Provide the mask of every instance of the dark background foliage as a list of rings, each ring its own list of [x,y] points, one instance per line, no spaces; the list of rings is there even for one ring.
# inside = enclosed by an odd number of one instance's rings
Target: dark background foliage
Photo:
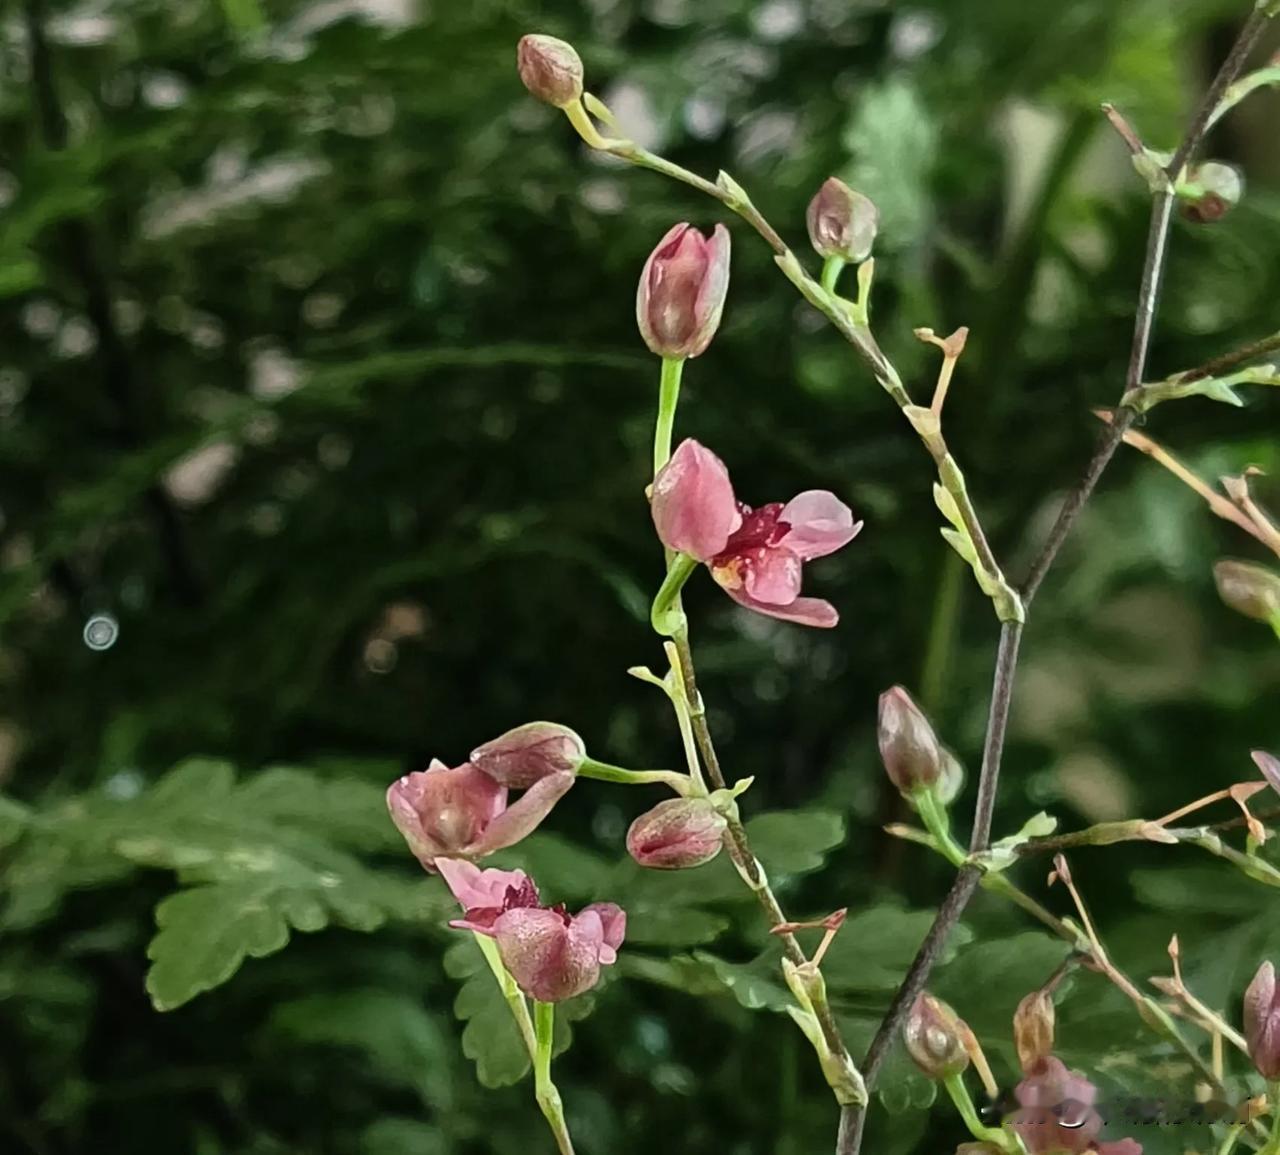
[[[936,361],[910,329],[973,327],[949,405],[952,441],[998,550],[1017,574],[1090,450],[1094,407],[1119,398],[1145,233],[1145,195],[1096,108],[1113,99],[1155,145],[1168,145],[1246,6],[1244,0],[855,0],[430,0],[30,2],[5,6],[0,72],[0,785],[0,1143],[29,1155],[152,1151],[434,1155],[550,1149],[527,1084],[486,1090],[512,1079],[485,974],[462,989],[468,1056],[452,1004],[475,959],[443,929],[444,898],[398,847],[377,799],[390,778],[537,717],[573,724],[596,756],[635,767],[673,764],[680,747],[662,700],[623,671],[662,660],[646,618],[661,567],[642,498],[657,379],[631,315],[638,268],[671,222],[717,219],[692,191],[588,156],[558,114],[529,100],[513,75],[514,41],[536,28],[578,43],[591,81],[638,137],[702,173],[728,168],[799,251],[807,198],[834,171],[881,204],[875,323],[919,395]],[[867,371],[795,296],[754,236],[735,222],[731,298],[719,338],[689,369],[679,428],[720,452],[749,502],[830,486],[867,519],[862,538],[809,576],[843,613],[830,634],[748,620],[703,579],[688,594],[712,722],[734,776],[755,775],[745,813],[792,812],[758,827],[765,862],[796,913],[853,910],[829,969],[850,1034],[862,1047],[949,879],[945,864],[880,832],[900,811],[874,756],[875,697],[894,681],[913,688],[964,761],[977,765],[996,629],[988,608],[937,535],[925,457]],[[1209,566],[1252,545],[1146,459],[1124,452],[1040,598],[1018,689],[997,833],[1046,807],[1067,827],[1164,811],[1250,775],[1249,748],[1280,745],[1275,639],[1216,602]],[[621,898],[633,911],[633,939],[559,1067],[583,1155],[635,1150],[807,1153],[830,1143],[835,1113],[802,1038],[778,1011],[770,945],[723,862],[690,876],[642,877],[618,862],[625,825],[652,797],[581,782],[525,852],[557,898]],[[1167,970],[1163,945],[1176,929],[1201,996],[1235,1015],[1246,974],[1277,941],[1271,892],[1192,850],[1127,846],[1079,852],[1072,862],[1114,955],[1137,978]],[[1210,151],[1248,170],[1245,204],[1213,229],[1178,224],[1152,370],[1167,374],[1275,329],[1280,247],[1274,97],[1262,94],[1214,134]],[[938,982],[1010,1074],[1008,1014],[1062,957],[1062,947],[993,899],[979,897]],[[1191,1094],[1186,1070],[1097,977],[1080,977],[1062,1000],[1062,1051],[1115,1087]],[[1195,399],[1159,409],[1148,430],[1210,476],[1276,462],[1276,398],[1254,394],[1243,411]],[[869,1132],[877,1152],[959,1142],[958,1121],[898,1062]],[[85,645],[87,622],[106,615],[118,636],[105,651]],[[1196,1145],[1195,1135],[1139,1135],[1150,1150]],[[1061,911],[1036,862],[1019,879]],[[30,13],[47,29],[48,60],[31,50]]]

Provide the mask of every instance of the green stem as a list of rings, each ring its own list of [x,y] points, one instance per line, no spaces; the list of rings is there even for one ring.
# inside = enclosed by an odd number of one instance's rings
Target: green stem
[[[496,942],[491,937],[473,932],[473,936],[499,984],[502,994],[510,1009],[531,1060],[536,1057],[536,1040],[535,1031],[524,996],[501,961]]]
[[[839,277],[847,262],[842,258],[834,256],[826,259],[822,270],[820,283],[823,289],[834,294]]]
[[[653,464],[655,476],[670,460],[675,415],[677,406],[684,363],[684,359],[663,358],[660,381],[659,406],[655,431]]]
[[[554,1004],[534,1001],[534,1013],[536,1044],[534,1056],[535,1090],[538,1103],[556,1140],[560,1155],[573,1155],[573,1147],[565,1119],[561,1097],[551,1077],[551,1066],[554,1037]]]
[[[989,1128],[983,1124],[961,1074],[945,1076],[943,1083],[949,1095],[961,1115],[966,1126],[975,1139],[997,1145],[1002,1151],[1010,1151],[1015,1149],[1011,1144],[1008,1135],[1001,1129]]]
[[[1230,1155],[1245,1127],[1244,1123],[1238,1123],[1229,1127],[1217,1151],[1217,1155]]]
[[[673,771],[660,770],[634,771],[587,758],[578,769],[578,776],[627,785],[666,784],[680,794],[688,793],[688,776]]]
[[[665,578],[653,602],[651,609],[651,624],[656,633],[665,637],[672,637],[682,628],[686,620],[680,601],[680,593],[699,563],[689,554],[677,553],[671,557]]]

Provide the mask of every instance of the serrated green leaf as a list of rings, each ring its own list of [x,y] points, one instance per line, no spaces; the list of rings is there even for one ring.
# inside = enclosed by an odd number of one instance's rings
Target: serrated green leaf
[[[895,988],[901,980],[933,922],[934,914],[929,911],[909,911],[883,904],[861,912],[847,919],[828,951],[822,966],[828,985],[834,991],[860,992],[887,991]],[[973,936],[963,923],[952,930],[942,957],[943,965]]]
[[[146,988],[157,1010],[172,1010],[202,992],[216,987],[234,974],[246,957],[262,957],[279,950],[289,941],[290,925],[285,911],[275,904],[273,895],[247,884],[198,887],[169,896],[155,908],[159,931],[148,947],[148,957],[153,962],[146,979]]]
[[[777,1012],[786,1012],[788,1008],[796,1005],[796,1001],[781,979],[777,952],[770,952],[747,964],[732,963],[706,952],[695,952],[694,959],[705,967],[742,1006],[750,1010],[765,1009]]]
[[[808,873],[822,868],[826,853],[842,844],[846,836],[844,818],[837,812],[819,809],[771,812],[751,819],[746,828],[756,855],[769,875]]]
[[[667,906],[644,906],[628,910],[627,941],[633,945],[640,945],[676,947],[706,944],[715,939],[730,925],[728,917],[695,907]]]

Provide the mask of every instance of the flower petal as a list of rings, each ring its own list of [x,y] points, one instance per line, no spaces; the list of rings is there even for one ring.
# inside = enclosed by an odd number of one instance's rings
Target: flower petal
[[[790,529],[781,543],[803,560],[809,560],[827,555],[841,548],[853,539],[862,527],[862,523],[853,521],[852,511],[831,492],[822,490],[810,490],[799,494],[784,506],[780,514],[780,520],[789,524]]]
[[[568,772],[559,772],[548,775],[536,783],[489,823],[478,839],[467,848],[467,854],[476,857],[481,857],[516,844],[532,832],[549,813],[556,803],[573,785],[576,776]],[[477,774],[487,778],[480,770]]]
[[[655,478],[652,491],[651,510],[658,536],[667,548],[686,553],[704,563],[724,550],[730,535],[739,528],[742,520],[727,469],[722,461],[711,451],[693,439],[685,439]]]
[[[1280,793],[1280,759],[1264,750],[1253,750],[1251,754],[1251,758],[1265,779],[1277,793]]]
[[[752,550],[738,559],[738,570],[746,595],[755,602],[778,606],[787,606],[795,601],[801,588],[802,566],[800,558],[788,549],[777,546]]]
[[[593,914],[586,927],[578,927],[557,911],[545,909],[516,909],[504,913],[494,924],[494,934],[502,961],[522,991],[531,997],[544,1002],[559,1002],[592,988],[599,978],[599,947],[593,931],[599,931],[599,917]]]
[[[481,908],[502,908],[509,889],[520,890],[532,880],[521,870],[506,871],[495,869],[482,869],[466,860],[439,857],[434,865],[465,912]]]
[[[625,937],[627,917],[625,911],[615,903],[593,903],[586,907],[578,917],[591,913],[600,920],[602,937],[599,947],[599,960],[602,964],[611,965],[616,961],[617,951]]]
[[[742,589],[725,589],[729,596],[744,607],[777,619],[817,628],[833,628],[838,622],[839,616],[834,606],[824,599],[798,597],[788,605],[780,606],[754,600]]]

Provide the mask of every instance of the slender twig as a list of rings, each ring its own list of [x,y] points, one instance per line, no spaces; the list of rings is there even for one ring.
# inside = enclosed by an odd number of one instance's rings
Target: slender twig
[[[1195,380],[1219,376],[1229,370],[1247,362],[1262,358],[1272,353],[1280,351],[1280,331],[1214,358],[1195,368],[1178,374],[1180,380]]]
[[[95,238],[86,220],[73,217],[62,222],[59,231],[62,248],[84,295],[85,311],[98,336],[103,369],[103,382],[118,414],[117,440],[125,450],[140,446],[142,421],[133,366],[115,320],[109,281],[97,257]],[[45,35],[41,0],[27,0],[24,10],[29,47],[34,100],[45,146],[52,151],[62,151],[68,143],[67,122],[58,94],[49,45]],[[178,512],[160,485],[152,484],[143,494],[156,529],[176,594],[185,604],[196,605],[202,600],[203,588]]]
[[[869,1091],[891,1043],[916,997],[922,991],[952,928],[959,920],[978,883],[978,867],[966,866],[959,872],[924,941],[894,997],[861,1067]],[[1005,622],[1002,627],[974,820],[973,851],[986,850],[1021,634],[1018,624]],[[1174,199],[1171,185],[1153,194],[1153,203],[1125,388],[1126,394],[1143,381],[1163,276]],[[1123,406],[1106,430],[1076,489],[1068,496],[1020,591],[1024,607],[1028,607],[1102,475],[1137,415],[1136,410]],[[1238,73],[1267,20],[1261,9],[1255,9],[1211,86],[1202,99],[1167,172],[1173,181],[1200,143],[1213,110],[1223,92]],[[846,1150],[855,1155],[860,1148],[866,1108],[855,1109],[854,1136]]]

